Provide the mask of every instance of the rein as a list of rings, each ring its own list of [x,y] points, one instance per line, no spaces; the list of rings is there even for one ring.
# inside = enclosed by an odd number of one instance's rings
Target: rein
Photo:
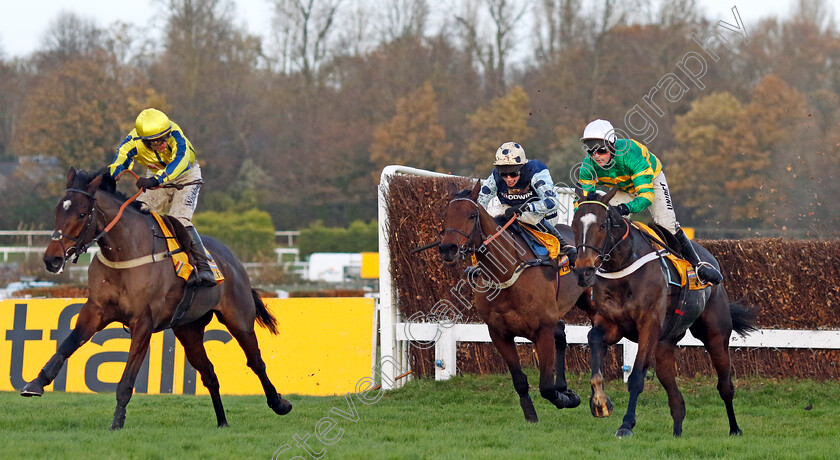
[[[76,263],[81,254],[86,253],[90,246],[97,243],[108,232],[112,229],[121,218],[127,206],[137,199],[146,189],[141,189],[134,195],[126,200],[120,207],[114,219],[106,225],[104,229],[87,243],[82,243],[83,237],[92,226],[95,221],[94,216],[94,210],[105,216],[96,205],[96,197],[84,190],[73,188],[67,188],[65,193],[74,192],[83,194],[91,199],[91,204],[88,221],[80,233],[75,237],[64,234],[61,230],[55,230],[51,237],[51,241],[58,241],[64,251],[65,264],[72,249],[74,257],[71,263]],[[97,253],[98,258],[106,265],[113,268],[128,268],[158,261],[160,257],[168,254],[164,253],[154,254],[130,261],[120,262],[112,262]],[[163,188],[175,188],[180,190],[187,186],[203,184],[203,180],[199,179],[183,184],[165,184],[158,187]],[[61,242],[61,238],[66,238],[76,243],[66,250]],[[114,180],[118,180],[124,172],[129,172],[138,180],[139,176],[132,170],[124,170]],[[142,259],[143,263],[137,264]]]
[[[453,228],[447,228],[441,231],[441,240],[446,233],[456,233],[465,237],[466,241],[460,247],[459,252],[464,256],[468,253],[476,254],[483,251],[487,246],[490,243],[500,236],[516,219],[515,215],[507,222],[495,233],[482,241],[481,245],[477,247],[469,247],[467,246],[477,233],[479,238],[483,238],[483,232],[480,225],[480,217],[479,204],[475,201],[469,198],[462,197],[451,200],[449,204],[458,201],[467,201],[474,205],[478,214],[473,228],[469,234],[459,229]],[[526,268],[534,266],[521,260],[518,266],[513,267],[513,275],[506,282],[497,282],[490,280],[484,285],[487,287],[497,289],[505,289],[513,285]],[[431,245],[440,244],[439,241]]]

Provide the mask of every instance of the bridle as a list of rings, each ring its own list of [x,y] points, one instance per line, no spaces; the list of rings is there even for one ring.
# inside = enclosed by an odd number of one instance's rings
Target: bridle
[[[456,228],[444,228],[440,233],[441,240],[449,233],[455,233],[465,238],[464,244],[459,245],[459,252],[462,259],[468,254],[473,254],[481,251],[485,243],[478,245],[472,243],[477,237],[480,242],[484,239],[479,220],[480,215],[478,207],[478,203],[471,199],[463,198],[455,198],[450,201],[449,205],[457,201],[465,201],[469,202],[475,206],[475,212],[469,216],[474,218],[474,225],[471,231],[468,233]]]
[[[87,242],[82,242],[86,239],[85,237],[92,228],[95,233],[94,223],[97,222],[93,212],[97,212],[104,217],[104,213],[96,206],[96,200],[95,196],[83,190],[74,188],[68,188],[65,193],[75,192],[90,198],[91,202],[88,212],[88,219],[83,228],[76,237],[65,234],[61,229],[54,230],[50,240],[58,242],[63,251],[64,257],[64,261],[62,267],[72,252],[74,256],[72,262],[76,263],[80,255],[86,252],[90,246],[98,242],[98,240],[104,236],[107,230],[102,231]],[[76,243],[72,246],[66,249],[62,241],[63,237]]]
[[[600,261],[595,268],[599,269],[604,263],[610,261],[612,252],[630,235],[630,226],[626,219],[620,219],[625,226],[625,232],[623,236],[616,240],[612,233],[611,228],[621,226],[613,223],[609,209],[609,205],[599,201],[585,201],[578,203],[579,207],[585,204],[597,204],[603,206],[606,210],[606,219],[605,224],[607,227],[606,235],[602,249],[586,244],[582,244],[576,247],[579,252],[583,249],[590,249],[596,252]],[[615,240],[614,244],[610,245],[612,240]]]

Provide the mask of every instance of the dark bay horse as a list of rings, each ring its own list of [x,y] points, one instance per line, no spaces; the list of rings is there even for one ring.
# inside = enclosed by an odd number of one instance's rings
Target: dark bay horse
[[[514,339],[517,336],[526,338],[535,344],[539,360],[540,379],[539,386],[541,396],[560,408],[571,408],[579,405],[580,397],[567,387],[565,376],[565,355],[566,345],[565,326],[561,319],[577,302],[585,302],[584,289],[578,286],[574,277],[569,273],[558,277],[556,270],[551,266],[525,267],[522,261],[536,259],[521,236],[505,232],[491,242],[484,244],[488,237],[497,232],[498,224],[476,201],[481,185],[480,180],[473,190],[458,192],[454,184],[450,193],[452,198],[446,209],[439,251],[445,263],[455,263],[467,254],[475,255],[483,280],[469,280],[474,292],[474,302],[480,317],[487,324],[492,341],[508,366],[525,418],[529,422],[537,422],[538,418],[529,394],[529,384],[522,370]],[[558,227],[570,242],[572,236],[571,227],[563,225]],[[493,286],[484,283],[488,280],[497,283]],[[513,279],[513,284],[504,288]]]
[[[185,282],[175,274],[170,258],[161,258],[129,268],[113,268],[94,257],[88,271],[89,297],[81,309],[75,327],[37,376],[20,391],[22,396],[42,396],[45,387],[54,380],[69,356],[96,333],[112,322],[119,322],[130,330],[131,342],[126,367],[116,389],[117,404],[111,429],[121,429],[124,424],[127,405],[132,395],[136,378],[148,349],[151,334],[169,328],[171,319],[184,291]],[[72,169],[67,173],[67,191],[55,209],[56,231],[43,257],[47,270],[55,273],[63,269],[67,258],[85,251],[90,244],[97,241],[102,255],[111,262],[141,261],[151,255],[166,252],[166,243],[154,217],[133,204],[126,208],[120,219],[107,233],[103,230],[114,220],[125,201],[125,196],[116,191],[116,183],[104,169],[94,175]],[[220,397],[218,380],[203,344],[204,329],[214,314],[237,341],[245,353],[248,365],[258,377],[266,394],[268,405],[279,415],[287,414],[293,406],[278,394],[267,376],[254,331],[254,320],[276,334],[276,321],[251,285],[243,266],[228,248],[212,238],[205,237],[204,241],[226,280],[213,288],[198,288],[190,309],[179,325],[171,328],[183,347],[190,364],[200,373],[202,382],[210,393],[219,427],[228,426]]]
[[[607,346],[616,343],[624,337],[638,343],[638,352],[628,380],[629,401],[627,411],[615,436],[631,436],[636,422],[635,412],[638,397],[643,390],[647,369],[655,363],[656,375],[666,391],[672,419],[674,436],[680,436],[685,415],[685,402],[677,386],[674,354],[677,342],[686,334],[684,330],[674,336],[664,329],[669,303],[675,300],[658,257],[651,257],[655,249],[648,239],[608,204],[616,192],[615,188],[602,197],[590,194],[586,197],[578,190],[580,202],[572,223],[579,252],[575,270],[581,286],[593,286],[593,310],[588,312],[593,325],[588,337],[591,354],[591,388],[590,409],[595,417],[607,417],[612,411],[612,404],[604,390],[601,370]],[[729,301],[725,288],[721,285],[706,287],[708,296],[703,310],[688,328],[694,337],[703,342],[718,375],[718,391],[725,404],[731,435],[742,434],[736,420],[732,403],[734,395],[728,346],[732,330],[743,335],[756,329],[755,323],[756,311]],[[701,259],[719,268],[719,264],[709,252],[697,243],[692,243]]]

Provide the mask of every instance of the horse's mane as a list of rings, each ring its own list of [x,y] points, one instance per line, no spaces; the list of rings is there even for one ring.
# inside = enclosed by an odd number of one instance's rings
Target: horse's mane
[[[117,190],[115,180],[110,174],[107,167],[94,172],[90,172],[82,170],[78,170],[73,180],[72,188],[83,190],[94,179],[99,175],[103,176],[99,189],[112,195],[122,202],[128,201],[128,196],[124,193]],[[132,201],[129,206],[140,212],[148,214],[148,210],[141,210],[141,202]]]

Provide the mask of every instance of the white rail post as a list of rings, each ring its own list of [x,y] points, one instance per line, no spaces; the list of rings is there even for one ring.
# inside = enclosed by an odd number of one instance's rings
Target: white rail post
[[[438,324],[441,334],[435,345],[435,380],[447,380],[456,375],[457,373],[456,359],[457,355],[457,342],[453,327],[442,327]]]
[[[624,382],[627,382],[632,371],[634,363],[638,350],[638,344],[627,339],[628,338],[623,338],[618,344],[622,345],[623,363],[622,367],[623,373],[623,378]]]

